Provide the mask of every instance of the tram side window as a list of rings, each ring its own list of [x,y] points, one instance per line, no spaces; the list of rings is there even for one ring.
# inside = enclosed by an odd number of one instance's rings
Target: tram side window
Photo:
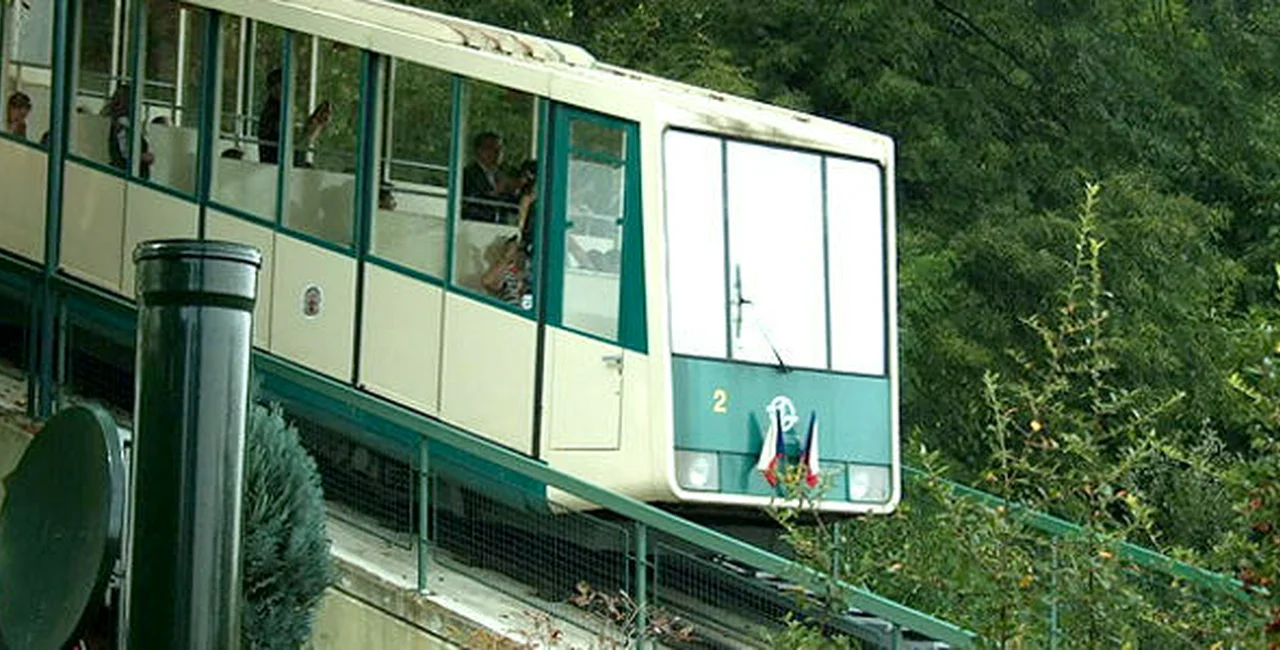
[[[284,32],[277,27],[229,17],[223,24],[218,120],[218,136],[216,144],[212,197],[218,202],[266,220],[274,221],[277,201],[278,169],[270,155],[278,145],[275,140],[279,131],[282,82],[278,72],[282,67]],[[269,135],[268,142],[259,142],[261,133]],[[262,159],[264,151],[269,158]]]
[[[567,203],[565,207],[563,321],[565,325],[611,340],[618,338],[622,256],[626,192],[626,132],[620,128],[583,119],[570,123],[567,187]]]
[[[285,226],[345,247],[352,245],[357,139],[359,135],[360,52],[357,48],[315,37],[295,35],[293,50],[295,72],[292,97],[293,135],[292,168],[287,177],[288,203],[284,218]]]
[[[376,256],[438,278],[445,276],[447,202],[452,126],[452,76],[444,72],[407,62],[391,60],[388,64],[386,89],[388,112],[384,121],[377,208],[372,221],[371,251]]]
[[[3,75],[2,87],[6,113],[2,131],[15,137],[44,145],[46,141],[42,136],[48,132],[49,120],[53,11],[53,2],[6,4],[5,12],[11,14],[10,30],[2,36],[4,46],[9,54],[13,75]]]
[[[537,123],[536,101],[533,96],[510,89],[468,79],[464,85],[463,157],[457,226],[455,230],[454,283],[462,287],[529,310],[533,308],[530,288],[537,211],[536,192],[535,132]]]
[[[148,172],[151,180],[189,194],[195,192],[200,96],[201,41],[205,18],[203,10],[185,8],[170,0],[148,0],[146,7],[143,66],[144,94],[142,116],[139,123],[144,130],[142,142],[144,157],[149,157]]]
[[[132,23],[117,12],[117,8],[113,3],[88,2],[79,4],[77,31],[79,35],[75,71],[73,113],[70,125],[69,151],[78,157],[128,171],[133,119],[131,79],[128,74],[128,57],[133,31],[127,28]],[[139,174],[149,175],[149,161],[145,153],[138,162]],[[125,28],[118,30],[112,28],[117,23],[125,24]]]

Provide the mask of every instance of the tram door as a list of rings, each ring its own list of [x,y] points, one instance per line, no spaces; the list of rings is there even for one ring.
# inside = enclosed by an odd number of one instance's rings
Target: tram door
[[[637,174],[637,130],[634,124],[557,105],[553,112],[550,219],[547,240],[547,327],[544,348],[543,445],[553,451],[618,449],[627,358],[643,343],[643,298],[636,295],[641,247]]]

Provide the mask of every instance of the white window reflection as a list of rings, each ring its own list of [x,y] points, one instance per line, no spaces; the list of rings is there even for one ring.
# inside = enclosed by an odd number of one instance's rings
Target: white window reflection
[[[668,260],[668,277],[671,318],[672,351],[679,354],[723,358],[727,353],[725,313],[727,299],[725,294],[723,176],[720,139],[680,132],[668,132],[665,137],[665,206]]]
[[[871,163],[829,158],[827,162],[828,242],[832,344],[832,370],[877,375],[885,374],[885,307],[882,175],[880,169]]]
[[[569,160],[567,225],[565,231],[565,266],[562,322],[568,326],[611,340],[617,339],[619,313],[621,260],[624,208],[624,167],[577,158]]]
[[[732,353],[734,359],[767,363],[781,362],[789,366],[826,368],[825,294],[824,261],[821,251],[823,220],[821,158],[815,155],[772,147],[730,142],[727,151],[728,223]]]

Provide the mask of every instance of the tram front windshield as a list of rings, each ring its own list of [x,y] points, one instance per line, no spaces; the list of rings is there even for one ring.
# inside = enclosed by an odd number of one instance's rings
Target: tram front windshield
[[[672,346],[674,354],[878,376],[886,376],[888,351],[886,305],[884,173],[874,162],[671,130],[664,137],[665,205]]]

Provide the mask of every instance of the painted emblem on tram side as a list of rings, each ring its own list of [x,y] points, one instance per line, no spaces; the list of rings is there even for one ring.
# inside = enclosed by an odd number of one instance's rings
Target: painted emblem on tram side
[[[302,311],[304,316],[308,318],[315,318],[320,314],[323,304],[323,291],[318,285],[312,284],[306,286],[302,294]]]
[[[775,413],[782,433],[790,432],[798,421],[798,416],[794,404],[790,398],[784,395],[778,395],[773,398],[766,407],[766,410],[769,415],[770,421],[774,421]]]

